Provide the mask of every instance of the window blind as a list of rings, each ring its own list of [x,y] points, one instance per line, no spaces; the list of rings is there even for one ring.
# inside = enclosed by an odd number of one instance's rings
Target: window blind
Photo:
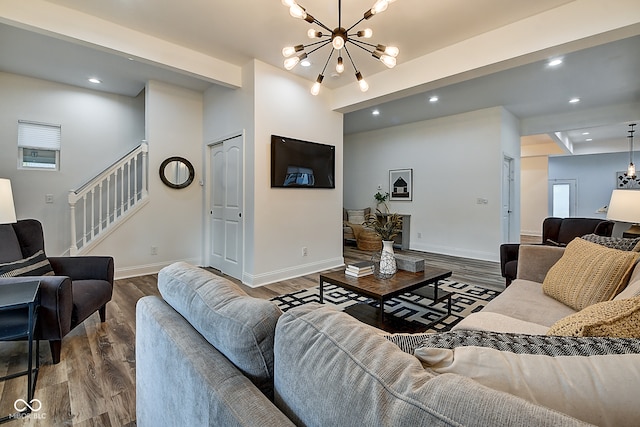
[[[50,150],[54,150],[59,151],[61,144],[61,125],[56,125],[18,120],[18,147],[22,148],[26,148]]]

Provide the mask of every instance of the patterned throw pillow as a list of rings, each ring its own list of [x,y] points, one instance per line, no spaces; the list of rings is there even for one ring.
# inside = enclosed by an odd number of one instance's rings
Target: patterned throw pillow
[[[590,336],[597,337],[640,338],[640,297],[602,302],[588,307],[576,313],[559,320],[548,330],[547,335],[551,335],[585,337]]]
[[[621,250],[626,251],[631,251],[640,252],[640,237],[636,238],[607,237],[594,234],[588,234],[581,237],[581,238],[590,242],[598,244],[609,248]]]
[[[470,378],[488,387],[515,395],[534,403],[562,412],[589,423],[604,426],[637,425],[640,414],[640,407],[637,403],[637,385],[640,381],[640,340],[636,339],[593,337],[568,337],[515,334],[460,330],[431,335],[423,343],[423,347],[415,349],[415,356],[422,361],[424,367],[441,374],[452,373]]]
[[[365,211],[363,210],[347,210],[348,220],[349,223],[362,225],[365,221]]]
[[[550,268],[543,282],[543,291],[547,295],[578,311],[598,302],[610,300],[627,285],[630,275],[635,264],[640,257],[640,253],[616,250],[592,243],[580,238],[576,238],[568,244],[560,260]]]
[[[0,277],[36,276],[50,276],[54,275],[52,267],[43,250],[40,250],[33,255],[24,259],[0,264]]]

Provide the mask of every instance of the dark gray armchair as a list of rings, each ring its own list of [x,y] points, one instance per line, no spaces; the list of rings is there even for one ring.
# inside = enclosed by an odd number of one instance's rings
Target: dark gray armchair
[[[0,277],[0,285],[9,282],[26,282],[37,278],[40,282],[41,306],[38,313],[36,333],[36,338],[49,341],[54,365],[60,361],[62,338],[97,310],[103,323],[106,318],[106,303],[112,299],[114,271],[113,257],[105,256],[80,256],[76,257],[48,257],[54,275],[38,276]],[[44,254],[44,238],[42,226],[38,220],[28,219],[12,224],[0,224],[0,263],[9,263],[30,257],[42,250]]]
[[[614,222],[604,220],[597,218],[568,218],[548,217],[543,221],[542,228],[542,245],[565,246],[575,238],[588,234],[595,234],[610,237],[613,230]],[[516,277],[519,248],[520,245],[516,243],[509,243],[500,245],[500,253],[501,273],[506,281],[505,286],[509,286]]]

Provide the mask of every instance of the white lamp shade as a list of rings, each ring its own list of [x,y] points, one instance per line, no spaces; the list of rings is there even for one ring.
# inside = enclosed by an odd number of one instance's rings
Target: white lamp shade
[[[16,217],[14,204],[12,192],[11,183],[9,179],[4,178],[0,178],[0,224],[14,223],[17,222]]]
[[[607,213],[607,219],[615,221],[630,223],[640,223],[640,190],[613,190]]]

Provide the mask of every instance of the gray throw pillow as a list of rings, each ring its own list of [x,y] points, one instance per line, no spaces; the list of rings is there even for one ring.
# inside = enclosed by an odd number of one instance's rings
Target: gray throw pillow
[[[282,312],[275,304],[269,301],[250,297],[239,287],[228,279],[213,274],[201,268],[182,262],[178,262],[162,269],[158,276],[158,288],[164,300],[186,319],[204,338],[223,354],[269,398],[273,397],[273,347],[275,326]]]
[[[583,239],[593,243],[599,244],[606,247],[626,251],[640,251],[640,247],[637,246],[640,242],[640,238],[632,238],[610,237],[601,236],[594,234],[588,234],[580,237]]]

